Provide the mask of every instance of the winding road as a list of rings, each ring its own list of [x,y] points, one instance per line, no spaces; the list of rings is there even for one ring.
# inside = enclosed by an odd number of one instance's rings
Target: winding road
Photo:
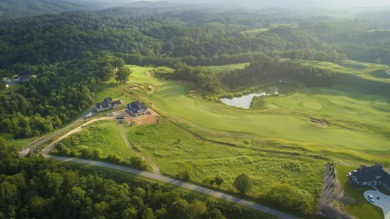
[[[61,129],[50,135],[41,138],[31,143],[23,150],[18,154],[21,156],[25,156],[30,150],[38,148],[60,135],[63,134],[62,136],[53,141],[41,151],[42,155],[46,158],[55,160],[59,162],[68,162],[86,165],[90,165],[113,169],[148,178],[158,181],[177,186],[211,196],[223,200],[234,203],[284,219],[298,219],[298,217],[267,207],[261,205],[250,201],[220,192],[200,186],[190,183],[164,176],[158,173],[159,171],[158,167],[152,162],[151,162],[154,173],[138,170],[131,168],[113,164],[99,161],[89,160],[74,158],[55,156],[49,154],[50,150],[54,147],[55,144],[68,136],[82,130],[82,127],[78,123],[83,119],[81,118]],[[83,124],[83,126],[101,120],[106,120],[115,119],[115,117],[102,117],[93,119]],[[129,141],[125,141],[128,146],[132,147]],[[143,157],[145,156],[141,153],[137,152]],[[77,125],[75,129],[69,130]]]
[[[249,208],[269,214],[280,218],[287,219],[298,219],[298,217],[276,210],[266,207],[244,199],[239,198],[226,194],[210,189],[179,180],[167,177],[160,174],[153,173],[134,169],[127,167],[117,165],[98,161],[73,158],[62,157],[49,155],[50,154],[42,153],[45,158],[53,159],[60,162],[69,162],[81,164],[86,165],[90,165],[113,169],[144,177],[169,184],[181,187],[189,190],[194,191],[214,197],[220,199],[238,204]]]

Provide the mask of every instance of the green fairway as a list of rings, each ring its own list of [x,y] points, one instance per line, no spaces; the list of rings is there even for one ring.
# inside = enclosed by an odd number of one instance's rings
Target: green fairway
[[[261,111],[237,109],[223,105],[188,96],[185,85],[171,81],[161,81],[149,77],[145,75],[150,68],[134,67],[132,77],[136,82],[150,83],[157,87],[155,93],[149,97],[156,105],[157,110],[175,120],[217,131],[249,134],[260,137],[284,139],[313,144],[323,147],[329,147],[340,149],[386,151],[390,150],[389,140],[375,132],[369,131],[359,126],[366,124],[374,127],[373,130],[383,128],[387,133],[390,122],[390,110],[388,105],[381,105],[375,104],[376,99],[383,97],[371,96],[363,96],[351,93],[342,93],[331,89],[309,88],[290,96],[268,98],[267,101],[278,108],[274,110]],[[357,127],[348,128],[340,126],[331,126],[327,128],[319,128],[310,122],[310,116],[319,117],[336,120],[340,124],[351,122],[358,123]],[[309,105],[304,106],[302,102],[309,102]]]

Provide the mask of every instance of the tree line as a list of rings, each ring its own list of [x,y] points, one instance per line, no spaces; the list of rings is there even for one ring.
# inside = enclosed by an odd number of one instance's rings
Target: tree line
[[[122,68],[125,64],[123,60],[114,56],[109,52],[102,51],[96,54],[88,53],[84,53],[82,59],[47,65],[13,65],[6,69],[2,70],[3,74],[9,76],[16,74],[30,77],[29,81],[22,83],[14,90],[7,91],[7,95],[0,95],[0,113],[2,116],[0,120],[1,133],[13,133],[15,138],[25,138],[37,136],[51,131],[60,127],[74,118],[81,112],[92,106],[95,93],[98,85],[111,78],[115,75],[116,69],[119,69],[117,80],[121,83],[126,80],[130,73],[127,68]]]
[[[175,70],[174,74],[155,73],[157,77],[164,77],[168,79],[183,80],[192,83],[201,94],[220,94],[225,91],[237,90],[237,88],[252,86],[256,84],[268,82],[293,83],[300,84],[306,86],[315,86],[320,87],[332,85],[336,80],[336,73],[323,69],[309,65],[305,65],[300,62],[297,62],[293,60],[281,60],[279,57],[275,58],[259,53],[253,57],[252,61],[242,69],[223,72],[217,74],[209,69],[200,67],[188,66],[178,61],[174,66]]]
[[[20,158],[15,148],[9,145],[4,139],[0,138],[0,210],[0,218],[117,218],[130,219],[134,218],[153,219],[177,218],[183,219],[187,218],[216,219],[244,217],[249,218],[269,218],[269,217],[247,209],[214,201],[210,199],[197,198],[193,195],[158,183],[145,181],[126,175],[102,169],[95,169],[90,167],[59,165],[52,161],[44,159],[41,155],[31,153],[26,158]]]

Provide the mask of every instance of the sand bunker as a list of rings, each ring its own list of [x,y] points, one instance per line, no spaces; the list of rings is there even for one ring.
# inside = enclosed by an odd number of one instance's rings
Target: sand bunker
[[[325,128],[330,126],[330,124],[327,120],[323,119],[313,118],[315,117],[310,117],[310,121],[314,124],[319,127]]]

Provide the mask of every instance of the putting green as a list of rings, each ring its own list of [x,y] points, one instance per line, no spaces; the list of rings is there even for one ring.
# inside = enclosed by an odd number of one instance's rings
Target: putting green
[[[322,107],[322,105],[318,102],[304,102],[302,103],[303,107],[316,110],[320,110]]]

